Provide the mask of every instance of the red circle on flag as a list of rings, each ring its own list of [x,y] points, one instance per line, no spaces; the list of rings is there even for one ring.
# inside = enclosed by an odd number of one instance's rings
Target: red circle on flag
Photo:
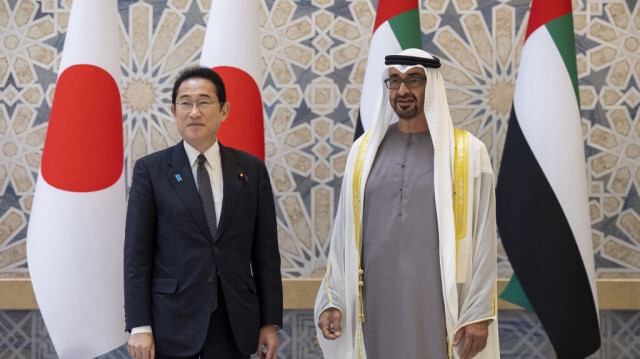
[[[246,72],[238,68],[226,66],[220,66],[212,68],[222,77],[225,87],[227,100],[230,104],[229,116],[221,126],[217,136],[222,144],[247,152],[264,160],[265,156],[264,131],[263,109],[260,91],[254,79]]]
[[[110,74],[101,68],[91,65],[82,64],[69,67],[59,77],[56,87],[41,163],[41,174],[48,184],[59,189],[74,192],[87,192],[100,190],[112,186],[119,178],[123,169],[123,145],[121,104],[118,86]]]

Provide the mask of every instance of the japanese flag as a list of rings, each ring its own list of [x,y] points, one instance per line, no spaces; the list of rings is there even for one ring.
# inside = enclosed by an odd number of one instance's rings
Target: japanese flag
[[[254,0],[214,0],[211,6],[201,58],[200,65],[212,68],[222,77],[225,85],[227,100],[230,105],[230,113],[218,132],[218,138],[224,145],[248,152],[262,159],[265,157],[264,127],[263,110],[260,92],[261,80],[261,49],[259,41],[258,14],[258,2]]]
[[[28,230],[27,247],[29,269],[37,301],[58,356],[62,358],[92,358],[111,350],[126,341],[123,301],[123,247],[126,205],[125,200],[126,190],[123,169],[122,117],[119,86],[120,76],[118,13],[116,0],[74,0],[71,12],[42,158]]]

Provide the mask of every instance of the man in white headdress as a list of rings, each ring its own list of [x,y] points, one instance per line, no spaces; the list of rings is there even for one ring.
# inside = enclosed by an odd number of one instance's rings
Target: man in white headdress
[[[496,241],[494,179],[488,153],[483,143],[466,131],[454,129],[447,104],[439,59],[421,50],[407,49],[399,54],[385,57],[387,67],[382,75],[383,96],[379,100],[373,127],[355,142],[348,157],[332,238],[326,273],[316,300],[315,313],[319,343],[326,358],[345,359],[410,358],[499,358],[496,312]]]

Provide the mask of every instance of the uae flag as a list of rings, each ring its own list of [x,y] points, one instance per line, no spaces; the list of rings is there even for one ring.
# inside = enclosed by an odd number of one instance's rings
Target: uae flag
[[[259,41],[258,14],[258,3],[254,0],[216,0],[212,2],[201,56],[200,65],[211,68],[219,74],[224,81],[226,92],[226,98],[230,105],[230,114],[221,126],[217,136],[222,144],[250,153],[264,160],[265,152],[263,107],[260,93],[261,77],[261,49]]]
[[[515,274],[501,298],[535,310],[559,358],[584,358],[598,349],[600,344],[595,277],[586,175],[585,157],[579,103],[573,21],[571,0],[533,0],[516,85],[513,105],[496,192],[497,202],[497,220],[501,239]]]
[[[361,98],[361,104],[355,131],[356,140],[365,131],[372,126],[374,119],[375,104],[379,102],[382,95],[381,84],[383,71],[386,66],[384,62],[385,56],[396,54],[408,48],[422,48],[418,0],[379,0],[373,32],[370,45]]]
[[[35,295],[51,339],[60,358],[92,358],[114,349],[126,341],[123,302],[123,249],[126,205],[125,200],[126,190],[123,169],[123,149],[122,118],[119,85],[121,75],[119,55],[120,48],[118,27],[119,19],[116,0],[74,0],[69,21],[43,152],[28,229],[27,242],[28,265]]]

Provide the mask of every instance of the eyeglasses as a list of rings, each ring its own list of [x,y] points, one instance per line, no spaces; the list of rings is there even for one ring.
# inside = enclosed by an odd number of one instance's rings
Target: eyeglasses
[[[191,111],[194,105],[199,109],[197,110],[203,111],[210,110],[216,102],[217,103],[221,103],[221,101],[199,101],[195,102],[184,100],[177,102],[177,107],[179,111],[188,112],[186,111]]]
[[[427,79],[426,77],[412,76],[403,79],[399,77],[392,77],[384,80],[385,84],[388,89],[400,89],[402,82],[409,88],[416,88],[421,86]]]

